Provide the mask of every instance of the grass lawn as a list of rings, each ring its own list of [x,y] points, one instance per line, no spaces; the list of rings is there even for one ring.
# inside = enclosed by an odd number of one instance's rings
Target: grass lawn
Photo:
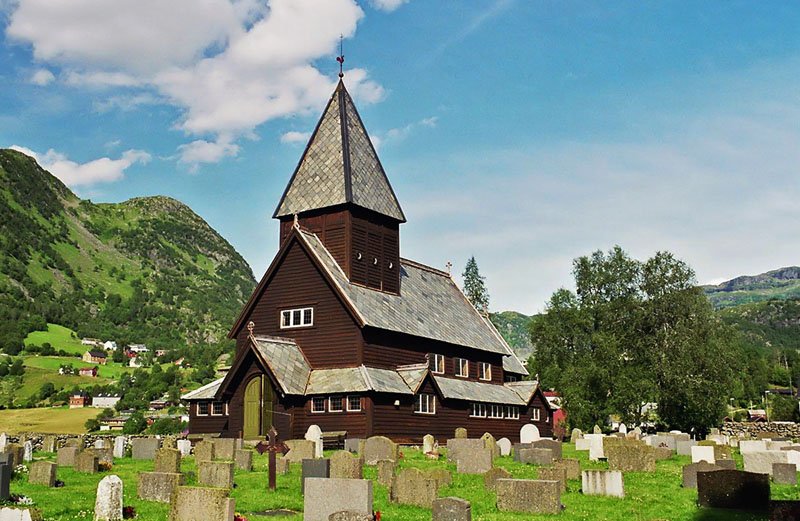
[[[658,463],[656,473],[629,473],[624,476],[626,498],[618,499],[580,495],[580,481],[570,481],[568,492],[561,497],[566,509],[558,516],[502,513],[496,511],[494,494],[484,489],[482,476],[456,474],[454,466],[443,460],[431,462],[418,451],[406,448],[399,467],[446,468],[453,473],[453,484],[439,491],[440,497],[455,496],[471,500],[473,520],[502,521],[559,519],[564,521],[577,520],[648,521],[665,520],[720,521],[766,520],[763,514],[702,510],[696,507],[697,491],[681,488],[681,466],[690,462],[690,457],[677,457]],[[302,521],[303,500],[300,490],[300,465],[292,465],[289,475],[278,477],[278,489],[273,492],[267,490],[267,455],[260,456],[255,454],[253,472],[236,471],[235,480],[236,485],[231,494],[236,500],[236,509],[251,521],[270,518],[255,515],[266,510],[282,508],[299,512],[294,516],[279,518],[294,521]],[[91,520],[97,484],[104,474],[89,475],[79,474],[68,468],[59,468],[57,477],[65,482],[65,489],[54,489],[28,484],[24,476],[12,481],[11,492],[30,496],[44,512],[45,520]],[[152,471],[153,463],[149,461],[136,461],[126,458],[116,461],[112,472],[123,479],[125,505],[135,506],[139,520],[162,520],[167,518],[168,505],[141,501],[136,498],[136,475],[142,471]],[[373,482],[374,508],[382,512],[383,520],[429,521],[431,517],[430,509],[398,505],[388,502],[387,489]],[[508,456],[496,460],[496,465],[507,468],[515,478],[537,479],[537,466],[515,463]],[[574,451],[574,445],[564,445],[564,457],[580,458],[582,468],[608,468],[604,462],[588,462],[588,453]],[[800,499],[799,487],[772,485],[772,497],[778,499]],[[187,476],[187,485],[196,484],[194,460],[185,457],[181,468]],[[376,467],[365,467],[365,478],[377,479]],[[37,458],[53,459],[53,454],[36,454]]]
[[[63,364],[71,364],[77,369],[98,366],[98,378],[117,379],[122,373],[131,373],[136,369],[126,366],[110,362],[106,365],[88,363],[76,358],[65,357],[28,355],[23,358],[25,367],[30,367],[50,370],[57,373],[59,367]],[[89,381],[94,381],[90,377]]]
[[[49,343],[57,350],[62,349],[67,352],[71,353],[80,354],[84,353],[89,347],[81,345],[81,340],[72,336],[74,333],[71,329],[55,324],[48,324],[48,331],[35,331],[28,334],[24,341],[24,345],[35,345],[40,346],[44,343]]]
[[[60,408],[37,408],[35,409],[12,409],[0,410],[0,432],[15,434],[21,432],[32,432],[77,434],[86,433],[84,423],[91,418],[95,418],[101,410],[94,408],[80,408],[76,409]]]

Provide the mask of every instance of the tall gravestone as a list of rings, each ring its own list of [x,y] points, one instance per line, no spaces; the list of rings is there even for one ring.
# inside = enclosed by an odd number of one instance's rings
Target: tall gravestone
[[[124,458],[125,456],[127,442],[127,438],[124,436],[118,436],[114,438],[114,443],[113,454],[114,458]]]
[[[531,424],[525,424],[520,430],[520,443],[524,444],[531,443],[540,439],[540,434],[538,429],[535,425]]]
[[[321,459],[303,459],[301,469],[301,492],[305,492],[305,487],[306,479],[311,478],[330,478],[330,460],[325,458]]]
[[[315,444],[314,455],[315,458],[323,458],[323,445],[322,432],[321,428],[317,425],[314,424],[309,426],[305,434],[304,439],[311,441]]]
[[[99,483],[97,488],[94,521],[121,521],[123,518],[123,482],[117,475],[110,475],[103,478]]]

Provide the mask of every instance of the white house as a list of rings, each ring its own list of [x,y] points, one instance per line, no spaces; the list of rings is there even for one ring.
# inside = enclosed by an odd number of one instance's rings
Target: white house
[[[109,408],[113,409],[121,398],[120,396],[110,395],[100,395],[92,397],[91,407],[100,408]]]
[[[116,350],[117,348],[117,343],[114,341],[109,340],[109,341],[104,342],[103,347],[104,345],[105,350],[110,351]]]
[[[149,350],[145,344],[131,344],[127,347],[130,352],[139,353],[145,353],[149,351]]]
[[[139,368],[142,367],[137,358],[138,357],[131,357],[129,361],[129,367],[135,368]]]

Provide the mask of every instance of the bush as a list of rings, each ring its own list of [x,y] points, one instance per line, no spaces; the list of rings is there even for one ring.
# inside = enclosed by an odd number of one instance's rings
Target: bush
[[[142,413],[137,411],[133,413],[129,419],[125,423],[123,427],[123,434],[139,434],[143,432],[147,427],[147,423]]]
[[[770,420],[775,421],[796,421],[800,418],[800,414],[798,411],[798,402],[793,398],[782,396],[774,396],[771,400],[772,409],[771,411]]]
[[[100,428],[100,424],[99,420],[92,418],[93,419],[88,419],[84,424],[87,431],[90,432],[98,431]]]
[[[160,435],[171,434],[176,434],[185,429],[186,425],[183,421],[182,423],[179,418],[162,418],[155,421],[147,430],[148,434],[156,434]]]

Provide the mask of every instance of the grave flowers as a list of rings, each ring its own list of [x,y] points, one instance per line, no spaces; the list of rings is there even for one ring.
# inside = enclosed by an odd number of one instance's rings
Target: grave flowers
[[[124,506],[123,509],[123,519],[131,519],[136,518],[136,512],[135,507],[131,506]]]

